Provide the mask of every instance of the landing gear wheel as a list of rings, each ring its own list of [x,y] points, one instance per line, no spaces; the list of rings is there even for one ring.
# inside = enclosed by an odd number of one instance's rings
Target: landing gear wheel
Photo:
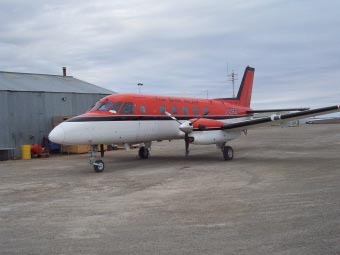
[[[223,155],[225,160],[228,161],[233,159],[234,153],[232,147],[228,146],[224,146],[222,149]]]
[[[100,173],[104,171],[104,162],[101,160],[97,160],[93,163],[94,169],[94,170],[96,173]]]
[[[140,147],[139,152],[138,154],[140,159],[148,159],[149,155],[149,149],[143,146],[144,147]]]

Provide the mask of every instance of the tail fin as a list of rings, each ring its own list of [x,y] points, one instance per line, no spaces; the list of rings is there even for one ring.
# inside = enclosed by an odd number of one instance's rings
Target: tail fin
[[[238,100],[240,101],[240,105],[248,107],[250,106],[252,91],[253,83],[255,68],[254,68],[247,66],[244,72],[243,78],[238,92],[236,100]]]
[[[252,92],[253,83],[255,68],[254,68],[247,66],[244,72],[244,73],[241,84],[240,85],[238,93],[236,98],[219,98],[214,100],[224,100],[237,101],[238,104],[245,107],[250,107],[250,104]]]

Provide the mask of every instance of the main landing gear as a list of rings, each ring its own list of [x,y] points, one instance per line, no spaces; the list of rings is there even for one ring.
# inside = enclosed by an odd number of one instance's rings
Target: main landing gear
[[[221,149],[223,154],[224,160],[228,161],[233,159],[234,153],[234,152],[231,146],[223,146]]]
[[[140,147],[139,150],[138,155],[140,159],[148,159],[150,152],[149,154],[149,149],[143,146],[144,147]]]
[[[148,159],[150,155],[151,146],[151,142],[146,143],[142,144],[142,145],[139,149],[138,155],[140,159]]]
[[[216,144],[216,146],[220,149],[221,149],[223,156],[224,160],[228,161],[233,159],[234,155],[234,152],[231,146],[226,146],[224,142],[223,144]]]

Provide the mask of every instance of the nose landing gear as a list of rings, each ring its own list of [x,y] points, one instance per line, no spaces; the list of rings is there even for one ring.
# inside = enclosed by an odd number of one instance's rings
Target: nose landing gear
[[[97,173],[103,172],[104,170],[105,165],[104,164],[103,160],[97,160],[93,163],[94,169],[94,171]]]
[[[95,149],[98,147],[95,145],[91,145],[90,148],[90,164],[93,165],[94,169],[94,170],[96,173],[100,173],[104,171],[105,166],[104,161],[100,159],[96,159],[95,156]],[[100,149],[101,157],[105,156],[104,155],[104,146],[102,145],[100,145]]]

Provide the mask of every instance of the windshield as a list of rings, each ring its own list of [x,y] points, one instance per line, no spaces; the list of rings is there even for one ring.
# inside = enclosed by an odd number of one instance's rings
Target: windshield
[[[122,103],[123,102],[116,102],[115,104],[114,102],[110,110],[112,110],[118,112],[119,109]]]
[[[108,111],[112,105],[112,103],[110,102],[106,102],[102,104],[98,109],[98,111]]]
[[[91,109],[90,111],[110,111],[108,110],[118,111],[122,103],[123,102],[102,102],[98,101]]]
[[[94,106],[90,109],[90,111],[94,111],[98,110],[98,108],[103,104],[99,101],[97,101]]]

